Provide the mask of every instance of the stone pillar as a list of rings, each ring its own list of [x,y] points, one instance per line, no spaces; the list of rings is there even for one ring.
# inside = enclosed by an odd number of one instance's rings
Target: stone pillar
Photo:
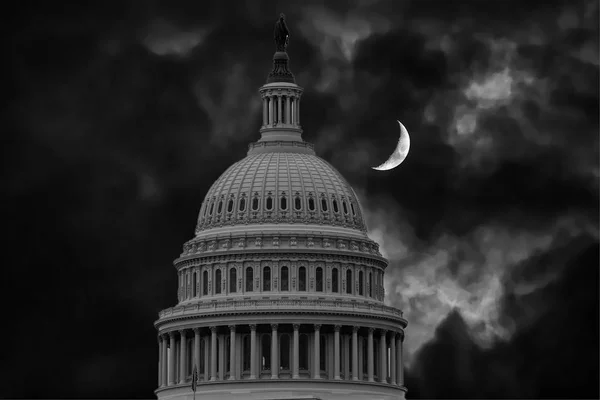
[[[250,368],[251,370],[250,375],[250,379],[256,379],[257,358],[256,339],[256,326],[257,325],[254,324],[250,325],[251,333],[250,346],[251,344],[251,353]]]
[[[169,364],[168,367],[168,385],[170,386],[175,384],[175,355],[176,349],[175,332],[174,331],[170,332],[169,331],[170,341]]]
[[[229,325],[230,333],[230,373],[229,380],[233,380],[237,379],[236,372],[236,325]]]
[[[368,360],[368,381],[370,382],[374,382],[374,358],[373,349],[374,345],[373,344],[373,333],[374,329],[369,327],[368,332],[367,352]]]
[[[194,360],[193,364],[196,366],[198,374],[200,374],[200,367],[201,363],[200,356],[200,330],[199,328],[195,328],[193,329],[194,333],[194,345],[193,360]],[[193,368],[192,371],[193,373]]]
[[[162,366],[162,372],[161,376],[162,380],[161,382],[161,386],[167,386],[168,382],[168,352],[167,337],[166,335],[162,335],[162,363],[161,368]]]
[[[263,97],[263,126],[266,126],[268,123],[268,101],[267,97]]]
[[[273,113],[274,107],[273,108],[274,102],[274,100],[272,96],[269,96],[268,99],[268,122],[270,126],[273,126],[274,111]]]
[[[300,101],[300,97],[297,97],[296,102],[296,124],[299,125],[300,125],[300,116],[299,109]]]
[[[392,385],[396,385],[396,333],[392,332],[390,340],[390,364],[389,362],[390,368],[390,384]]]
[[[340,373],[340,333],[341,325],[335,325],[334,328],[334,380],[341,380]]]
[[[277,124],[283,122],[282,111],[282,96],[280,95],[277,96],[278,101],[277,108],[278,106]]]
[[[210,326],[211,334],[211,350],[210,359],[211,363],[210,368],[210,381],[216,381],[217,377],[217,326]]]
[[[210,351],[209,342],[209,337],[207,334],[204,339],[204,381],[209,381],[210,377],[209,364],[209,355]]]
[[[293,327],[294,331],[293,332],[293,360],[292,379],[298,379],[299,377],[299,324],[294,324]]]
[[[357,326],[353,326],[352,335],[352,380],[358,380],[358,331],[359,327]]]
[[[285,123],[287,124],[291,124],[291,101],[290,96],[286,96],[286,100],[285,111],[286,109],[285,116]]]
[[[157,339],[158,343],[159,354],[158,355],[158,387],[162,387],[162,364],[164,361],[162,348],[163,350],[163,340],[161,335],[158,335]]]
[[[278,346],[278,324],[271,324],[272,331],[271,340],[271,379],[278,379],[279,369]]]
[[[223,380],[225,379],[225,364],[226,366],[225,359],[226,355],[225,348],[225,335],[221,334],[218,341],[219,351],[218,376],[218,380],[222,381]]]
[[[397,384],[400,386],[404,386],[404,381],[403,348],[404,332],[400,332],[397,336],[396,348],[397,356],[396,364],[397,366],[396,370],[397,376]]]
[[[381,329],[380,334],[380,371],[381,369],[380,376],[380,382],[387,383],[387,352],[386,331]]]
[[[313,339],[314,347],[314,364],[313,379],[320,379],[320,329],[321,325],[317,324],[314,327],[314,341]]]
[[[184,330],[180,330],[180,344],[179,367],[179,383],[184,385],[186,378],[186,349],[187,351],[186,344],[187,346],[186,331]]]

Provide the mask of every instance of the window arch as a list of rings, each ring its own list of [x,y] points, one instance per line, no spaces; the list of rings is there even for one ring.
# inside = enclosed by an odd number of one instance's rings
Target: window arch
[[[346,293],[348,294],[352,294],[352,289],[353,285],[352,278],[352,271],[351,269],[347,269],[346,272]]]
[[[252,204],[252,210],[254,211],[258,211],[259,207],[259,201],[258,197],[255,196],[253,199]]]
[[[263,291],[270,291],[271,289],[271,269],[268,265],[263,268]]]
[[[210,207],[209,217],[210,216],[212,216],[214,209],[214,202],[211,202]]]
[[[323,270],[321,267],[317,267],[316,270],[316,291],[318,292],[322,292],[323,290]]]
[[[192,291],[193,297],[197,297],[198,293],[197,292],[197,282],[198,276],[196,271],[195,270],[193,274]]]
[[[337,268],[333,268],[332,271],[332,292],[334,293],[338,293],[339,278],[338,277],[338,270]]]
[[[248,292],[252,292],[253,290],[253,279],[254,281],[253,272],[253,267],[247,267],[245,273],[245,291]]]
[[[204,270],[202,276],[203,291],[203,295],[208,295],[208,271],[206,270]]]
[[[302,206],[302,204],[301,197],[298,195],[297,194],[294,200],[294,207],[296,211],[297,211],[301,210]]]
[[[359,295],[363,295],[363,271],[359,271]]]
[[[282,334],[280,338],[280,369],[290,370],[290,338],[288,334]]]
[[[301,334],[299,337],[299,369],[304,370],[308,370],[308,356],[309,352],[308,343],[308,336],[305,334]]]
[[[268,196],[266,202],[266,209],[270,211],[271,210],[273,209],[273,200],[271,196]]]
[[[233,210],[233,200],[231,197],[228,202],[227,211],[227,212],[231,213]]]
[[[326,198],[323,197],[321,200],[321,207],[323,212],[327,212],[328,211],[328,207]]]
[[[306,268],[303,266],[299,268],[298,273],[298,284],[299,282],[298,290],[301,291],[306,291]]]
[[[284,196],[281,197],[280,202],[280,209],[284,211],[287,210],[287,199],[284,194]]]
[[[354,205],[351,201],[350,204],[350,205],[353,217],[354,216],[356,216],[356,213]]]
[[[217,214],[221,214],[223,206],[223,200],[220,200],[218,204]]]
[[[332,204],[333,202],[333,211],[336,213],[340,212],[339,211],[338,204],[336,199],[333,199]]]
[[[289,289],[289,269],[287,266],[283,266],[282,268],[281,266],[281,288],[280,286],[281,291],[288,291]]]
[[[343,211],[347,216],[348,212],[348,208],[345,200],[342,200]]]
[[[220,294],[221,292],[221,287],[222,273],[220,268],[215,270],[215,281],[214,286],[215,290],[215,294]]]
[[[270,334],[263,334],[261,338],[262,357],[261,358],[261,370],[270,370],[271,354],[271,338]]]
[[[237,271],[235,267],[232,267],[229,271],[229,291],[230,293],[234,293],[238,290],[236,290],[237,286],[236,284],[237,278]]]
[[[243,212],[244,210],[245,212],[246,205],[246,201],[244,197],[243,196],[240,200],[239,205],[239,211]]]
[[[311,195],[308,200],[308,207],[310,211],[315,211],[315,202],[313,197]]]
[[[369,297],[372,297],[373,289],[372,272],[369,272],[368,280],[368,284],[369,290],[368,288],[369,294],[368,292]]]

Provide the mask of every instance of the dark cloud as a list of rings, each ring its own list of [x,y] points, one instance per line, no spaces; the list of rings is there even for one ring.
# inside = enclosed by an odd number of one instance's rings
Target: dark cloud
[[[391,260],[386,280],[387,302],[403,308],[410,323],[406,337],[409,398],[540,397],[589,398],[598,396],[598,120],[598,3],[594,1],[563,2],[497,1],[430,2],[360,1],[350,8],[343,4],[261,2],[260,10],[253,2],[133,2],[114,5],[103,3],[21,5],[4,25],[8,42],[4,55],[11,73],[1,78],[5,84],[2,159],[2,218],[7,250],[3,254],[8,294],[6,312],[16,346],[8,346],[0,366],[0,397],[67,397],[149,398],[156,384],[156,345],[153,324],[159,310],[174,305],[176,280],[172,262],[193,232],[197,213],[207,189],[229,165],[245,156],[247,142],[258,139],[260,100],[257,91],[271,68],[273,22],[280,11],[286,13],[291,32],[290,59],[298,83],[305,88],[301,118],[305,138],[353,184],[361,198],[372,236]],[[400,168],[377,174],[368,167],[382,163],[397,142],[397,118],[412,132],[411,152]]]

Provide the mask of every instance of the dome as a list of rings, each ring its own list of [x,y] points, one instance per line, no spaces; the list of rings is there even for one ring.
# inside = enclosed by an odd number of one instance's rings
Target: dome
[[[281,152],[274,148],[272,151],[249,155],[226,170],[208,191],[200,210],[195,234],[214,227],[243,224],[272,223],[287,223],[316,224],[340,226],[365,232],[366,228],[357,196],[349,184],[335,168],[323,159],[313,154],[298,152]]]

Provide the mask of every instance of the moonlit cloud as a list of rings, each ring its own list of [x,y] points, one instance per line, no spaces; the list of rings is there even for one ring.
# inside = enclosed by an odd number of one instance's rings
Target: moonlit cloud
[[[206,28],[194,28],[190,30],[183,30],[178,26],[163,19],[156,19],[148,26],[148,30],[143,40],[143,44],[151,51],[155,54],[161,56],[166,56],[171,55],[181,57],[186,57],[195,48],[202,43],[208,31]]]

